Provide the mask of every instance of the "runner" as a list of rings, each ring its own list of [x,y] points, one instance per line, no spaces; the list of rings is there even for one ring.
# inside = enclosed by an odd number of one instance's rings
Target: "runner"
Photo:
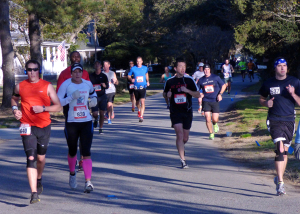
[[[250,80],[251,83],[253,78],[254,80],[254,74],[255,64],[254,64],[252,59],[250,59],[250,61],[247,65],[248,73]]]
[[[42,175],[45,164],[45,157],[50,138],[51,126],[51,121],[49,112],[56,112],[62,109],[60,102],[52,85],[48,82],[39,78],[39,73],[41,73],[41,68],[39,63],[34,60],[28,60],[25,65],[25,73],[29,78],[16,85],[14,91],[11,101],[12,108],[15,118],[21,122],[20,129],[20,134],[22,138],[23,145],[27,158],[27,174],[29,183],[31,190],[31,195],[30,204],[32,204],[40,201],[39,196],[38,195],[42,193],[43,189],[42,180]],[[21,110],[18,110],[19,97],[21,100]],[[50,106],[51,101],[53,105]]]
[[[199,70],[194,73],[193,78],[195,79],[196,83],[197,84],[200,78],[204,76],[205,75],[203,69],[204,63],[200,62],[202,63],[199,63]],[[203,116],[204,116],[204,112],[202,112],[202,99],[200,96],[198,99],[199,108],[198,109],[198,113],[201,113],[201,111]],[[199,92],[202,93],[202,91]]]
[[[242,58],[242,60],[238,63],[239,69],[240,67],[243,83],[245,78],[247,68],[246,63],[244,60],[244,58]]]
[[[137,66],[132,67],[132,68],[128,74],[128,80],[132,82],[134,86],[135,91],[134,92],[136,101],[136,105],[138,109],[138,112],[139,122],[143,122],[143,117],[145,109],[146,88],[146,87],[150,85],[149,80],[148,70],[146,66],[142,65],[143,62],[142,57],[137,57]],[[131,77],[133,74],[133,78]]]
[[[74,51],[70,53],[70,57],[71,65],[61,72],[57,81],[57,85],[56,92],[58,92],[59,88],[64,81],[70,78],[71,78],[71,66],[75,63],[80,63],[81,59],[80,53],[78,51]],[[67,105],[65,106],[63,106],[63,113],[66,121],[68,117],[68,110],[69,106]],[[88,72],[85,70],[83,70],[82,78],[86,80],[90,80]],[[80,160],[78,164],[78,170],[81,171],[82,171],[82,161],[81,148],[80,150]],[[81,144],[82,143],[79,143],[79,148]]]
[[[274,179],[276,186],[277,195],[282,195],[286,194],[284,186],[283,177],[287,162],[287,153],[288,149],[291,144],[294,133],[295,119],[295,104],[300,105],[300,82],[297,78],[287,75],[287,71],[288,67],[285,58],[279,58],[274,61],[275,76],[265,81],[259,91],[260,97],[259,101],[262,106],[269,107],[267,121],[267,125],[274,143],[276,146],[275,167],[277,175]]]
[[[192,103],[192,97],[201,97],[196,84],[192,77],[185,75],[186,67],[186,62],[182,59],[177,59],[175,64],[176,70],[177,75],[172,77],[166,81],[164,88],[163,96],[170,98],[170,116],[171,122],[176,134],[176,144],[183,170],[184,169],[188,168],[185,157],[185,145],[187,142],[189,137],[189,133],[192,123],[193,116]]]
[[[164,71],[165,69],[165,73],[161,76],[160,83],[165,83],[168,79],[172,77],[172,73],[170,73],[170,71],[168,67],[169,66],[165,66]],[[170,99],[166,97],[165,100],[167,105],[167,109],[171,108],[170,107],[169,100]]]
[[[64,106],[69,104],[68,116],[65,129],[65,134],[68,146],[68,161],[70,173],[69,182],[70,187],[73,189],[77,188],[76,173],[75,169],[77,158],[77,143],[80,136],[81,142],[81,147],[83,158],[83,169],[85,177],[85,183],[84,192],[87,193],[92,192],[94,188],[91,182],[92,168],[91,152],[90,152],[93,136],[92,118],[89,112],[88,107],[93,107],[97,105],[97,95],[95,91],[91,82],[83,79],[82,78],[83,69],[80,63],[74,63],[71,68],[72,73],[72,77],[64,82],[59,89],[58,96],[62,105]],[[89,101],[88,98],[92,98]]]
[[[107,112],[108,124],[112,124],[111,119],[114,119],[114,115],[113,106],[116,89],[115,85],[118,85],[119,82],[118,81],[115,72],[111,71],[110,68],[110,62],[108,61],[104,61],[104,69],[103,73],[107,76],[109,83],[109,87],[110,88],[106,89],[107,101]]]
[[[199,79],[198,83],[197,84],[198,87],[203,90],[203,94],[200,95],[203,97],[203,110],[205,114],[206,121],[206,125],[210,134],[209,139],[213,140],[214,138],[214,134],[213,132],[217,133],[219,130],[218,124],[217,123],[219,119],[219,103],[222,99],[222,95],[226,88],[226,84],[222,81],[220,77],[214,74],[211,74],[210,66],[209,64],[205,64],[204,66],[204,70],[205,76]],[[212,111],[212,115],[211,117],[211,113]]]
[[[229,64],[229,59],[227,59],[226,58],[225,63],[222,67],[222,73],[224,74],[224,78],[228,93],[229,94],[230,94],[231,88],[232,77],[232,73],[234,73],[233,65]]]
[[[134,84],[133,84],[129,81],[128,80],[128,73],[129,73],[131,68],[134,66],[134,62],[132,60],[130,61],[129,62],[129,69],[128,69],[124,72],[124,76],[123,77],[127,79],[127,88],[129,92],[130,96],[130,99],[132,103],[132,112],[136,111],[135,110],[135,103],[134,88]]]
[[[90,75],[90,80],[92,83],[97,94],[97,104],[96,106],[92,108],[92,112],[94,119],[94,128],[98,127],[97,126],[98,120],[98,110],[100,115],[99,122],[99,134],[103,134],[104,114],[106,110],[107,106],[107,96],[105,92],[107,88],[108,90],[109,85],[107,77],[103,72],[102,74],[101,70],[102,66],[100,61],[96,61],[95,64],[95,72],[91,74]]]

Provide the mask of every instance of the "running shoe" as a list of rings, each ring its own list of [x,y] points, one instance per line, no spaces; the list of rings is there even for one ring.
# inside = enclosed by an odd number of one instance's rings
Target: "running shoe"
[[[40,195],[43,191],[43,186],[41,180],[37,180],[37,194]]]
[[[99,134],[103,134],[103,131],[100,127],[99,130]]]
[[[203,110],[201,114],[203,115],[201,116],[205,116],[205,115]]]
[[[198,108],[198,113],[201,113],[201,108]]]
[[[219,130],[219,126],[218,128],[217,122],[214,126],[213,124],[214,131],[216,134]]]
[[[112,124],[111,120],[109,118],[108,120],[108,124]]]
[[[139,122],[143,122],[143,117],[141,115],[139,118]]]
[[[90,182],[92,181],[89,181],[85,182],[84,194],[85,193],[91,193],[89,192],[93,191],[94,188],[92,183]]]
[[[140,111],[138,111],[138,115],[137,113],[138,118],[140,118]]]
[[[132,112],[136,111],[135,110],[135,107],[133,105],[132,107]]]
[[[37,192],[33,192],[31,195],[30,205],[31,204],[36,203],[40,201],[40,200],[38,196]]]
[[[80,160],[78,164],[78,172],[81,171],[83,171],[83,165],[82,167],[83,163],[83,160]]]
[[[98,122],[95,118],[93,125],[94,128],[96,128],[98,124]]]
[[[214,139],[214,134],[212,132],[209,136],[209,139],[212,140]]]
[[[188,169],[189,167],[186,162],[185,160],[180,160],[182,165],[182,169]]]
[[[74,175],[71,175],[70,173],[69,181],[69,185],[71,189],[73,189],[77,188],[76,173],[77,175],[76,170]]]
[[[278,196],[285,195],[286,193],[284,186],[284,183],[282,182],[278,182],[277,187],[276,185],[277,193]]]
[[[112,112],[111,119],[114,119],[115,115],[113,110]]]

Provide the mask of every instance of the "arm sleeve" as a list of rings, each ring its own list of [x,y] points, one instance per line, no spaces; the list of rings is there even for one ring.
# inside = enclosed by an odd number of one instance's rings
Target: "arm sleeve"
[[[68,104],[73,100],[71,96],[71,95],[67,97],[66,98],[66,94],[67,84],[61,84],[61,86],[58,91],[57,94],[58,97],[62,106],[64,106]]]

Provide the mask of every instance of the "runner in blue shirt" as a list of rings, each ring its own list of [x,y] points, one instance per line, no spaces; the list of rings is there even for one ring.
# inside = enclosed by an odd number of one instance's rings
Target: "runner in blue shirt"
[[[142,65],[143,62],[142,57],[137,57],[137,66],[132,67],[129,73],[128,74],[128,80],[132,82],[134,85],[134,93],[136,101],[136,105],[138,109],[138,112],[139,122],[143,122],[143,117],[145,109],[146,88],[146,87],[150,85],[149,80],[148,69],[147,67]]]
[[[222,95],[226,88],[226,84],[222,81],[220,77],[214,74],[211,74],[210,66],[209,64],[205,64],[204,66],[204,70],[205,76],[204,76],[198,80],[197,86],[204,92],[200,95],[203,97],[203,111],[205,112],[206,124],[210,134],[209,139],[213,140],[214,139],[214,135],[213,130],[216,134],[219,130],[219,128],[217,124],[217,123],[219,119],[219,103],[222,99]],[[212,119],[214,131],[212,128],[211,119]],[[212,115],[211,117],[211,113],[212,111]]]

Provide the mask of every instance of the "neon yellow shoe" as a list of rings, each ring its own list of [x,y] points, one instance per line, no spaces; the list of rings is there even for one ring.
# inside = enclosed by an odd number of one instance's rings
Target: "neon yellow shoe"
[[[212,132],[209,136],[209,139],[212,140],[214,139],[214,134]]]
[[[218,133],[219,129],[217,122],[214,126],[213,124],[214,132],[217,133]]]

